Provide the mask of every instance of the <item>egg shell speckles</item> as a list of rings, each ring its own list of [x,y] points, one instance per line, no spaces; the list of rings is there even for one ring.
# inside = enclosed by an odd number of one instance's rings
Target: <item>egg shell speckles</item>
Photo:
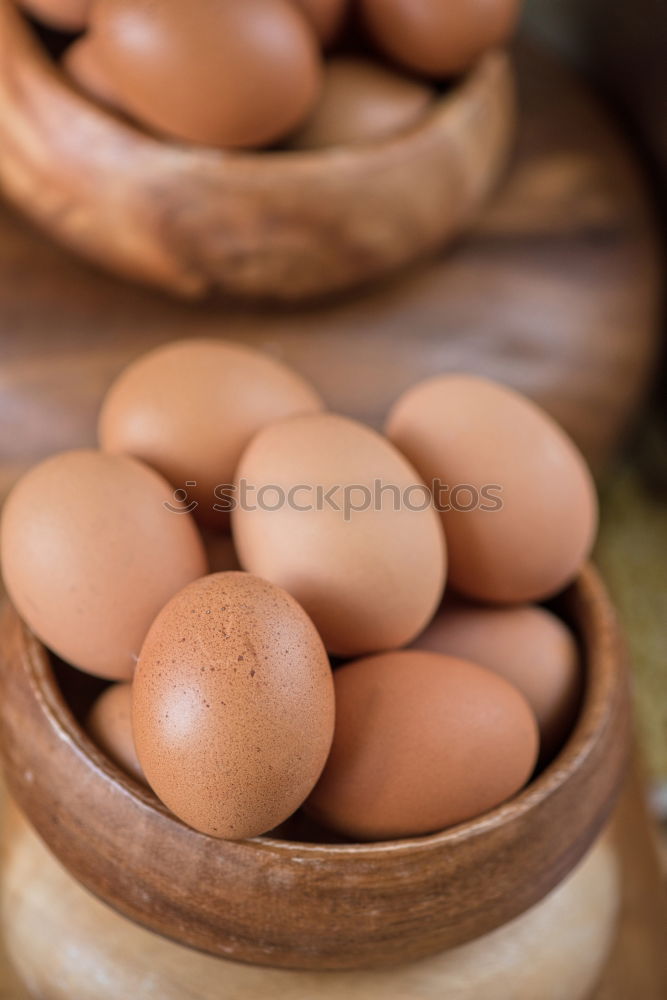
[[[415,470],[385,438],[360,423],[332,413],[286,419],[266,428],[255,437],[242,457],[237,474],[252,500],[259,500],[264,486],[283,491],[286,502],[271,510],[271,504],[252,503],[237,507],[232,514],[232,526],[239,559],[246,570],[282,586],[296,598],[311,617],[331,654],[351,656],[400,647],[415,638],[433,616],[440,602],[446,574],[445,542],[439,519]],[[358,509],[346,517],[344,492],[347,488]],[[388,487],[380,495],[377,482]],[[333,502],[323,502],[328,494]]]
[[[408,650],[378,655],[346,664],[335,672],[336,730],[329,762],[306,807],[318,821],[332,829],[363,841],[387,840],[430,833],[470,820],[497,806],[517,793],[529,779],[537,759],[538,737],[536,720],[524,697],[502,677],[466,661],[423,651]]]
[[[243,839],[267,832],[288,818],[306,799],[324,767],[332,741],[335,711],[332,673],[324,647],[311,621],[296,601],[278,587],[247,574],[230,572],[207,576],[184,589],[159,613],[143,647],[134,682],[133,717],[136,748],[147,780],[160,799],[181,820],[200,832],[224,839]]]
[[[192,517],[186,513],[173,514],[163,506],[171,498],[171,487],[158,473],[133,458],[88,450],[61,453],[34,467],[19,480],[4,505],[1,529],[2,568],[6,587],[19,614],[46,645],[66,661],[89,673],[113,680],[131,679],[143,641],[156,614],[175,593],[208,571],[202,541]]]

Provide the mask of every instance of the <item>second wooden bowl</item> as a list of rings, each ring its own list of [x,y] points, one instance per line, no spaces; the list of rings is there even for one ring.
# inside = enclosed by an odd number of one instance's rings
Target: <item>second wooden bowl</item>
[[[219,956],[259,965],[304,969],[352,969],[402,963],[442,951],[485,934],[527,910],[564,879],[590,847],[610,814],[621,780],[628,747],[628,700],[623,650],[608,597],[594,569],[588,568],[563,599],[566,613],[580,637],[587,685],[577,727],[557,760],[514,800],[478,819],[432,836],[379,844],[310,844],[267,838],[231,843],[206,838],[181,824],[147,791],[119,772],[89,741],[74,717],[56,681],[50,657],[10,608],[2,626],[3,667],[0,712],[3,757],[11,793],[52,852],[83,885],[128,917],[168,937]]]
[[[437,249],[467,228],[504,168],[514,134],[515,116],[514,80],[506,54],[491,52],[415,128],[388,141],[315,153],[271,152],[245,156],[163,142],[118,119],[78,93],[51,60],[11,0],[0,0],[0,183],[11,200],[60,242],[118,274],[158,286],[177,295],[197,297],[215,288],[242,297],[296,301],[337,292],[383,276]]]

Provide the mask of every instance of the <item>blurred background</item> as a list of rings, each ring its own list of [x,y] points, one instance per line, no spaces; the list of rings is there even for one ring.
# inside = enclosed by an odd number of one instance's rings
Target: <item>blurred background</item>
[[[661,366],[656,372],[653,395],[638,430],[604,488],[604,524],[597,557],[606,575],[623,616],[632,651],[642,747],[650,773],[653,806],[658,814],[667,818],[667,388],[664,349]],[[603,95],[641,155],[655,202],[660,230],[663,235],[667,197],[667,5],[661,0],[617,0],[611,4],[597,0],[528,0],[526,26],[580,68]]]

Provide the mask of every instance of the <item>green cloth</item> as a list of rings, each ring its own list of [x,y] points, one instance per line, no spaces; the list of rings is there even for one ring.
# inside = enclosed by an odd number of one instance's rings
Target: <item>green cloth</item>
[[[667,784],[667,507],[662,476],[667,475],[667,464],[663,464],[664,454],[659,455],[655,449],[650,456],[649,473],[642,469],[642,459],[647,457],[640,447],[639,456],[619,469],[602,493],[602,522],[596,557],[616,605],[629,642],[634,677],[635,701],[639,725],[639,736],[652,777],[659,786]]]

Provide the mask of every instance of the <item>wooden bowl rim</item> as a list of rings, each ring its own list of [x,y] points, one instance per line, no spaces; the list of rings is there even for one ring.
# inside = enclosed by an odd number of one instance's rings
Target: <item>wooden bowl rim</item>
[[[582,599],[591,615],[584,628],[577,622],[585,676],[585,688],[578,720],[567,742],[554,760],[514,798],[477,818],[439,832],[419,837],[368,843],[316,844],[266,836],[233,842],[271,853],[316,856],[334,859],[352,855],[370,858],[394,854],[426,852],[476,838],[524,817],[560,790],[592,753],[614,702],[614,692],[624,681],[623,658],[616,647],[619,640],[615,614],[598,573],[592,565],[587,565],[566,593],[574,592]],[[170,812],[155,796],[110,761],[95,745],[75,718],[56,681],[49,651],[21,621],[31,686],[53,730],[101,776],[119,786],[126,795],[140,802],[143,807],[186,829],[193,839],[215,840],[188,827]],[[222,851],[228,841],[219,840]],[[16,610],[9,612],[18,618]]]
[[[220,149],[205,145],[190,144],[152,133],[130,118],[115,113],[80,90],[58,63],[53,60],[31,26],[29,19],[11,0],[0,0],[8,8],[10,29],[14,25],[22,34],[26,50],[32,53],[35,63],[78,103],[83,103],[89,112],[133,137],[135,141],[141,140],[150,145],[182,155],[210,161],[211,165],[237,165],[246,170],[262,170],[265,163],[273,171],[298,169],[309,172],[327,162],[327,168],[337,168],[336,160],[346,160],[354,167],[356,161],[370,163],[373,156],[384,159],[389,151],[395,152],[403,147],[409,151],[413,143],[434,130],[438,131],[459,108],[466,105],[471,94],[485,89],[498,72],[509,73],[511,62],[506,48],[496,48],[483,53],[467,71],[455,80],[445,92],[436,96],[433,104],[416,123],[386,138],[350,145],[340,145],[317,150],[273,149],[250,151]]]
[[[232,151],[181,143],[153,134],[103,106],[78,89],[10,0],[0,0],[0,139],[0,180],[8,200],[70,250],[123,278],[160,289],[178,298],[199,299],[214,291],[238,301],[302,304],[368,286],[436,253],[470,228],[507,165],[517,126],[517,90],[511,61],[505,49],[490,51],[411,127],[385,139],[321,150]]]

